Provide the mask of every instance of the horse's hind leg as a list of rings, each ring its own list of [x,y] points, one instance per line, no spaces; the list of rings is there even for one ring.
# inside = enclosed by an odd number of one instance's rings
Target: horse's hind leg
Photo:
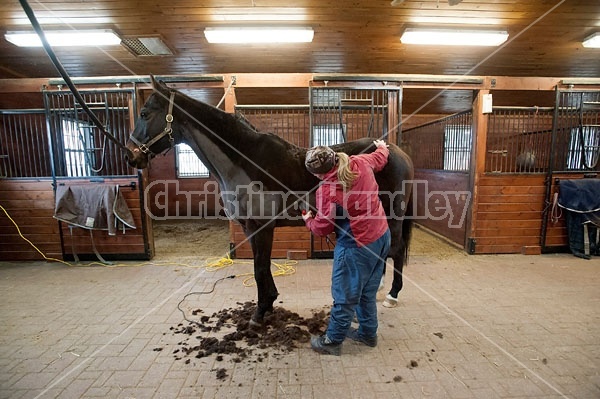
[[[407,228],[410,226],[403,226],[403,220],[398,220],[396,221],[391,221],[389,225],[392,238],[392,243],[389,254],[393,261],[393,279],[392,286],[383,303],[383,306],[388,307],[396,307],[398,302],[397,298],[399,293],[403,287],[403,269],[407,254],[407,245],[406,238],[403,233],[403,227]],[[405,220],[404,223],[408,223]]]

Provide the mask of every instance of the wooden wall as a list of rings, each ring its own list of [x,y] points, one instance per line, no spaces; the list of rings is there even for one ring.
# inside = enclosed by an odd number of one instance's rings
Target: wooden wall
[[[82,259],[96,259],[91,244],[89,231],[81,228],[73,228],[73,236],[65,223],[59,222],[54,217],[55,198],[51,179],[1,179],[0,184],[0,203],[18,225],[23,235],[48,257],[68,260],[73,259],[73,244],[76,254]],[[127,229],[125,234],[119,232],[114,236],[109,236],[107,231],[97,230],[93,231],[95,245],[100,254],[107,259],[151,259],[153,252],[152,243],[147,240],[144,234],[144,227],[151,228],[146,221],[141,221],[144,216],[140,203],[139,183],[137,179],[119,178],[121,179],[105,179],[106,183],[125,185],[135,182],[136,189],[122,188],[122,193],[135,219],[136,230]],[[0,260],[42,260],[43,256],[21,237],[11,221],[4,212],[0,212]],[[68,184],[84,183],[83,181],[69,180]]]
[[[308,258],[312,257],[310,242],[311,233],[306,227],[301,226],[297,227],[279,227],[275,228],[275,233],[272,254],[272,258],[277,259],[286,258],[288,255],[288,251],[306,251]],[[241,259],[253,258],[252,250],[240,225],[234,222],[230,222],[230,238],[232,245],[235,250],[235,257]]]
[[[563,211],[557,221],[551,221],[550,207],[547,211],[547,226],[545,243],[541,242],[544,211],[546,206],[552,207],[553,194],[557,192],[558,188],[553,178],[551,190],[550,203],[546,205],[545,198],[546,188],[545,183],[546,175],[542,174],[533,175],[485,175],[480,178],[478,188],[478,200],[474,206],[472,238],[476,240],[475,249],[475,254],[514,253],[538,253],[544,250],[550,252],[566,250],[568,242]],[[582,178],[582,174],[556,174],[561,179],[575,179]]]
[[[118,230],[116,235],[112,236],[103,230],[93,230],[94,242],[99,253],[106,259],[150,259],[153,255],[152,247],[145,238],[145,229],[149,227],[147,221],[141,219],[146,217],[140,199],[139,179],[117,178],[110,179],[106,178],[104,184],[117,184],[123,186],[135,183],[135,188],[123,187],[119,189],[125,199],[134,219],[136,229],[126,229],[124,233]],[[73,259],[73,250],[82,259],[96,259],[92,246],[89,230],[78,228],[70,229],[66,223],[60,222],[61,233],[63,240],[63,250],[66,259]],[[82,180],[70,180],[66,182],[59,180],[57,184],[95,184]]]
[[[23,235],[37,246],[48,257],[62,259],[62,249],[58,221],[52,217],[54,213],[54,193],[51,179],[0,179],[0,203],[18,225]],[[32,246],[19,236],[17,229],[4,212],[0,212],[0,260],[42,260],[43,258]]]
[[[520,253],[525,246],[540,247],[541,230],[545,191],[544,180],[545,176],[541,174],[531,175],[483,175],[479,178],[477,200],[474,205],[471,239],[475,240],[475,253],[481,254],[492,253]]]

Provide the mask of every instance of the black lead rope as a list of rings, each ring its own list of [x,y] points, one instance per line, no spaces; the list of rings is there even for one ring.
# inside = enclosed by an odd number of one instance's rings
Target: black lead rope
[[[88,114],[90,118],[100,131],[121,149],[130,155],[130,150],[114,136],[107,131],[101,122],[86,104],[85,101],[73,83],[68,74],[61,64],[47,40],[43,30],[37,20],[33,11],[26,0],[18,0],[29,19],[33,27],[40,39],[46,52],[72,93],[75,98],[84,111]]]

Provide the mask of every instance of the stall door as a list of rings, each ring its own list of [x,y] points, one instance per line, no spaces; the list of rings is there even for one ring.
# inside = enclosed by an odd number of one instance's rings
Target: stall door
[[[69,201],[86,201],[85,197],[108,193],[124,201],[134,223],[116,224],[116,232],[113,218],[107,217],[109,226],[105,228],[104,223],[94,223],[107,216],[101,213],[97,216],[87,214],[81,221],[60,223],[62,249],[65,259],[150,259],[153,254],[152,235],[144,207],[143,197],[145,185],[143,175],[126,163],[123,152],[97,128],[77,103],[71,92],[57,91],[45,91],[44,95],[54,181],[55,195],[64,195],[65,187],[72,187]],[[125,143],[134,123],[135,107],[135,96],[133,90],[106,90],[81,91],[84,100],[104,125],[120,142]],[[109,203],[108,215],[113,210]],[[96,201],[93,197],[86,200]],[[98,189],[106,188],[107,192]]]

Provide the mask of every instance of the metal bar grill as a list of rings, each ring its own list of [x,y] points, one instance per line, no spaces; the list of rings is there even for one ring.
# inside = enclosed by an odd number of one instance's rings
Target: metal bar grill
[[[490,173],[544,173],[550,157],[550,147],[554,108],[550,107],[495,107],[489,115],[486,148],[486,157],[485,172]]]
[[[403,145],[411,157],[416,168],[465,172],[469,171],[472,148],[472,111],[464,111],[406,130],[402,132]]]
[[[54,168],[56,177],[129,176],[136,176],[136,171],[127,165],[117,145],[105,137],[76,102],[71,92],[45,91],[46,112],[54,157]],[[91,90],[80,92],[85,101],[105,127],[109,131],[122,143],[126,143],[129,134],[131,114],[129,108],[133,94],[132,90]]]
[[[553,168],[554,172],[575,171],[600,171],[599,159],[600,155],[600,91],[563,91],[558,93],[556,132],[556,144]]]
[[[389,92],[393,91],[397,92],[400,89],[364,89],[342,88],[325,88],[319,87],[310,89],[311,136],[309,146],[320,145],[329,145],[341,142],[356,140],[360,138],[368,137],[388,139],[388,121],[390,117],[389,112],[398,112],[397,108],[391,111],[388,106]],[[397,114],[393,120],[398,120]]]
[[[264,105],[245,105],[243,106],[236,106],[236,113],[255,127],[259,132],[272,133],[292,143],[301,147],[307,147],[310,127],[309,116],[309,105],[280,105],[276,106]]]
[[[9,178],[52,177],[51,162],[49,154],[44,109],[31,109],[29,110],[0,110],[0,117],[0,177]]]

